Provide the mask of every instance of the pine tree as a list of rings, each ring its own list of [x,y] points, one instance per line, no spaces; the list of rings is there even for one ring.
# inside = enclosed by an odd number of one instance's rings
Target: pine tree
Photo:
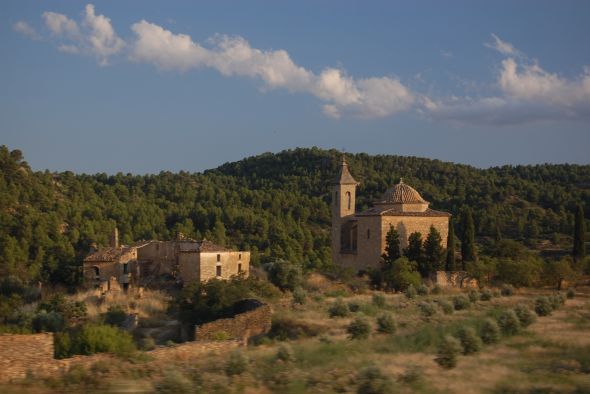
[[[447,242],[446,263],[446,268],[445,266],[446,271],[456,271],[455,250],[455,237],[454,226],[451,217],[449,220],[449,226]]]
[[[472,213],[471,209],[467,207],[463,210],[462,221],[461,253],[462,257],[462,269],[465,270],[467,262],[473,262],[477,260],[476,248],[475,239],[475,231]]]
[[[401,257],[400,247],[400,243],[399,234],[392,224],[390,228],[386,235],[386,243],[385,252],[382,256],[385,264],[391,265],[394,261]]]
[[[443,268],[442,262],[444,257],[444,250],[442,246],[442,239],[439,232],[435,227],[431,225],[430,228],[429,233],[424,243],[425,260],[426,264],[425,265],[426,271],[424,276],[427,276]]]
[[[584,211],[582,205],[579,205],[575,218],[574,234],[573,255],[575,261],[577,262],[582,260],[585,256],[585,235],[586,231],[585,224]]]

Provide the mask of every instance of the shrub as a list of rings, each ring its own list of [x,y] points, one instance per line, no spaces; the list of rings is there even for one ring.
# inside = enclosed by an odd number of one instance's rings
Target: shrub
[[[515,308],[515,312],[519,320],[522,327],[525,328],[531,325],[536,319],[536,317],[527,305],[521,304]]]
[[[496,321],[492,319],[488,318],[484,320],[484,321],[481,327],[480,333],[480,337],[485,344],[490,344],[498,342],[500,338],[500,329]]]
[[[76,354],[87,355],[104,352],[113,353],[121,355],[128,355],[135,351],[136,347],[130,334],[118,328],[108,325],[85,325],[69,333],[69,349],[63,348],[56,348],[56,353],[65,356],[70,356]],[[63,342],[60,346],[65,345]]]
[[[386,303],[386,299],[384,295],[380,294],[373,294],[372,299],[372,304],[376,306],[377,307],[381,308],[385,307]]]
[[[411,283],[406,289],[405,291],[405,295],[408,299],[412,299],[416,297],[417,296],[417,292],[415,288]]]
[[[434,305],[430,302],[422,302],[419,304],[419,308],[421,312],[421,314],[425,317],[430,317],[436,314],[436,309]]]
[[[535,304],[534,308],[537,315],[540,316],[546,316],[550,315],[553,310],[552,304],[551,303],[547,297],[543,296],[535,298]]]
[[[438,302],[444,314],[451,314],[455,311],[454,310],[453,304],[445,300],[442,300]]]
[[[238,350],[235,350],[230,353],[227,361],[225,367],[225,371],[228,376],[240,375],[246,371],[248,367],[248,360],[242,352]]]
[[[127,317],[127,314],[123,307],[119,305],[114,305],[109,307],[105,315],[105,323],[111,325],[121,327]]]
[[[286,344],[283,344],[278,348],[276,356],[277,360],[280,360],[284,362],[291,362],[295,361],[295,356],[293,350],[290,346]]]
[[[439,284],[435,284],[431,291],[431,294],[436,295],[437,295],[442,293],[442,289],[440,285]]]
[[[65,321],[63,316],[61,313],[54,311],[47,312],[46,310],[41,310],[32,318],[32,325],[33,331],[38,332],[59,332],[64,330],[65,326]]]
[[[320,335],[326,328],[322,325],[302,320],[298,320],[291,317],[286,317],[278,315],[275,315],[272,320],[271,328],[268,334],[268,337],[282,341],[289,340],[294,340],[302,338],[314,337]]]
[[[354,301],[348,303],[348,308],[350,312],[357,312],[359,311],[361,307],[359,303]]]
[[[299,265],[283,260],[279,260],[264,266],[268,273],[268,278],[271,283],[283,290],[290,290],[292,291],[301,286],[303,279],[302,271]]]
[[[567,293],[567,298],[569,299],[573,299],[575,296],[575,292],[574,288],[570,287],[570,289],[569,287],[567,291],[566,295]]]
[[[458,336],[460,340],[461,344],[463,348],[463,354],[467,355],[475,353],[481,350],[482,344],[482,340],[476,335],[475,330],[471,327],[464,326],[460,328],[458,332]]]
[[[391,314],[386,314],[379,316],[377,319],[377,327],[378,331],[383,333],[390,334],[394,333],[396,331],[396,327],[395,322]]]
[[[520,322],[516,314],[513,309],[509,309],[504,311],[498,316],[497,321],[503,335],[508,336],[517,334],[521,327]]]
[[[457,363],[457,357],[462,350],[460,342],[455,338],[447,334],[443,339],[439,345],[438,349],[437,356],[434,360],[442,367],[448,369],[454,368]]]
[[[499,290],[495,289],[492,291],[493,297],[497,297],[496,298],[501,296],[501,292]]]
[[[301,287],[297,287],[293,292],[293,303],[296,304],[303,305],[306,303],[307,299],[307,292]]]
[[[338,298],[331,306],[329,309],[329,313],[330,317],[344,317],[348,315],[349,313],[349,309],[347,305],[348,304],[345,304],[341,298]]]
[[[477,290],[473,290],[473,289],[469,291],[468,296],[469,299],[471,303],[474,303],[479,300],[480,296],[479,292]]]
[[[428,287],[425,285],[423,284],[419,286],[417,290],[418,295],[423,296],[428,295],[429,291]]]
[[[371,366],[360,371],[357,378],[359,385],[357,391],[358,394],[386,394],[391,392],[392,383],[382,372],[377,366]]]
[[[492,292],[491,290],[486,288],[485,290],[484,288],[480,294],[480,300],[483,301],[490,301],[493,296]]]
[[[144,337],[146,338],[142,338],[140,342],[140,348],[145,351],[149,351],[155,349],[156,345],[155,340],[151,337]]]
[[[462,310],[467,309],[470,307],[470,303],[468,298],[464,295],[460,295],[453,297],[453,305],[455,310]]]
[[[155,388],[156,393],[167,394],[189,394],[195,392],[195,388],[193,382],[177,370],[171,370],[166,372],[163,377],[160,381],[156,383]]]
[[[365,339],[369,337],[371,330],[371,326],[369,322],[366,318],[359,316],[350,323],[347,328],[347,332],[351,339]]]
[[[512,296],[514,293],[514,288],[512,285],[508,284],[504,284],[501,289],[501,295],[504,296]]]

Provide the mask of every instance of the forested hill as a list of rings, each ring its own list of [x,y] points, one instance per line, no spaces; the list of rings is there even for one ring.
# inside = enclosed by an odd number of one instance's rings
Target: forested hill
[[[92,242],[106,244],[110,231],[116,222],[123,242],[130,244],[143,239],[172,239],[178,231],[195,238],[205,237],[228,245],[252,250],[255,261],[284,258],[311,268],[329,264],[330,186],[342,154],[334,150],[298,149],[247,158],[203,173],[163,172],[157,175],[77,175],[70,172],[56,173],[31,171],[20,151],[0,147],[0,275],[16,275],[25,280],[43,280],[74,285],[80,281],[80,263]],[[464,204],[473,207],[478,236],[494,236],[499,232],[505,237],[530,240],[541,239],[556,240],[572,231],[574,209],[577,203],[590,204],[590,166],[568,165],[510,166],[482,170],[467,166],[420,158],[361,154],[347,154],[352,174],[361,183],[357,193],[357,209],[364,209],[389,186],[403,177],[405,182],[416,188],[434,207],[457,214]]]

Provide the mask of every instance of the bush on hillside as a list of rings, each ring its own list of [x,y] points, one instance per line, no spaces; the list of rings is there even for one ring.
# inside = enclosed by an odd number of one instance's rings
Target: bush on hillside
[[[385,307],[386,303],[386,299],[384,295],[382,294],[375,293],[372,297],[372,304],[376,306],[377,307],[381,308]]]
[[[347,327],[347,332],[351,339],[366,339],[369,337],[371,330],[371,326],[368,320],[364,317],[359,316],[352,321]]]
[[[474,303],[480,299],[480,295],[478,291],[473,289],[469,291],[468,296],[469,299],[471,303]]]
[[[500,328],[495,320],[490,318],[486,318],[483,323],[480,330],[480,337],[483,343],[488,344],[497,343],[500,339]]]
[[[390,334],[394,333],[396,331],[396,327],[395,322],[391,314],[386,314],[379,316],[377,319],[377,329],[378,331],[383,333]]]
[[[412,299],[416,297],[417,295],[417,291],[413,284],[410,284],[406,289],[404,293],[405,295],[408,299]]]
[[[230,353],[227,361],[225,367],[225,371],[228,376],[240,375],[245,372],[248,368],[248,360],[244,354],[239,350],[235,350]]]
[[[481,350],[482,344],[482,340],[476,335],[475,331],[472,327],[464,326],[459,329],[458,333],[458,337],[460,341],[463,348],[463,354],[467,355],[475,353]]]
[[[55,354],[61,357],[69,357],[73,355],[89,355],[97,353],[114,353],[120,355],[128,355],[135,351],[136,347],[130,334],[118,328],[108,325],[104,325],[88,324],[58,335],[59,340],[55,344]]]
[[[550,315],[553,310],[553,307],[550,301],[547,297],[543,296],[535,298],[535,304],[534,309],[537,315],[543,317],[541,316],[546,316]]]
[[[426,301],[422,302],[420,302],[419,307],[420,311],[423,316],[427,318],[432,316],[436,314],[436,308],[434,304],[430,302]]]
[[[330,318],[331,317],[343,317],[348,316],[350,311],[349,310],[348,305],[340,298],[339,298],[330,306],[329,311]]]
[[[514,310],[519,320],[522,327],[525,328],[531,325],[531,324],[535,322],[536,318],[535,314],[532,312],[528,306],[523,304],[520,304],[516,306]]]
[[[468,298],[464,295],[459,295],[454,297],[453,298],[453,305],[456,311],[457,310],[462,310],[467,309],[470,307],[470,303]]]
[[[295,361],[295,355],[293,349],[287,344],[281,344],[277,351],[276,358],[281,361],[286,363]]]
[[[268,273],[268,278],[271,283],[283,290],[289,290],[293,291],[302,285],[303,281],[302,269],[299,265],[283,260],[278,260],[268,264],[264,267]]]
[[[441,367],[448,369],[454,368],[457,363],[457,356],[461,353],[462,349],[460,342],[455,338],[450,335],[446,335],[443,339],[439,345],[437,353],[435,360]]]
[[[105,323],[111,325],[120,327],[122,326],[127,317],[126,309],[125,311],[122,306],[118,305],[114,305],[109,307],[105,315]]]
[[[480,300],[483,301],[488,301],[492,299],[493,295],[491,290],[486,288],[482,290],[480,294]]]
[[[503,335],[508,336],[514,335],[518,333],[521,329],[521,325],[519,320],[516,314],[513,309],[509,309],[502,312],[497,318],[498,324],[500,328]]]
[[[504,284],[501,289],[501,295],[504,296],[512,296],[514,293],[514,288],[512,285],[508,284]]]
[[[568,289],[566,295],[567,293],[567,298],[569,299],[573,299],[575,296],[575,289],[571,287],[569,288]]]
[[[386,377],[378,367],[374,366],[364,368],[360,371],[357,377],[358,385],[357,394],[387,394],[392,392],[392,383],[390,379]]]
[[[441,300],[440,299],[439,304],[444,314],[448,315],[453,313],[454,311],[454,306],[449,301],[445,300]]]
[[[296,304],[303,305],[306,303],[307,299],[307,292],[301,287],[297,287],[293,292],[293,303]]]
[[[428,287],[425,285],[423,284],[419,286],[417,290],[418,295],[423,296],[428,295],[429,291]]]

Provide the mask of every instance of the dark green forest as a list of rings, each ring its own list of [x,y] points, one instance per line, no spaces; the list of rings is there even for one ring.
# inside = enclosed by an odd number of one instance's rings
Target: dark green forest
[[[339,151],[314,148],[290,150],[251,157],[200,173],[162,172],[156,175],[104,174],[87,175],[68,172],[32,171],[21,152],[2,146],[0,150],[0,277],[14,276],[29,283],[39,281],[73,287],[81,282],[81,262],[93,242],[105,246],[113,226],[118,225],[122,242],[128,244],[147,239],[172,239],[179,232],[196,239],[206,238],[228,246],[251,250],[254,264],[281,259],[292,261],[307,270],[328,268],[330,261],[330,185],[341,157]],[[484,169],[423,158],[383,155],[347,154],[352,175],[361,183],[357,191],[357,210],[365,209],[391,185],[403,177],[405,182],[416,188],[434,209],[445,210],[457,216],[466,205],[472,209],[477,239],[498,238],[521,240],[532,248],[540,245],[570,248],[577,204],[588,207],[590,200],[590,165],[561,165],[507,166]]]

